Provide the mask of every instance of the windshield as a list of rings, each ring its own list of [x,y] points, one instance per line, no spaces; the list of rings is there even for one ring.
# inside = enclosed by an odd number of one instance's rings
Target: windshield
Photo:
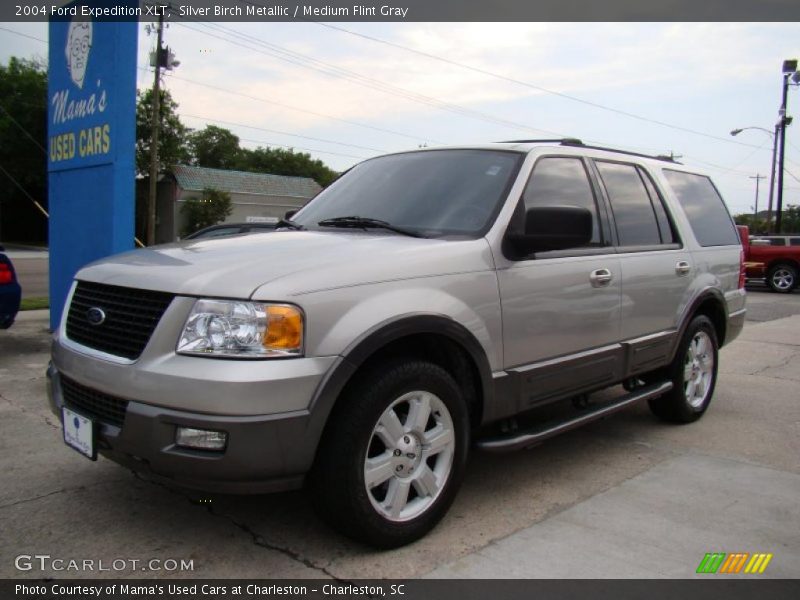
[[[475,237],[486,232],[499,209],[500,203],[512,184],[524,155],[513,152],[485,150],[436,150],[385,156],[360,163],[319,194],[292,219],[305,227],[316,227],[320,221],[344,217],[356,217],[381,220],[391,225],[431,237],[450,235]]]

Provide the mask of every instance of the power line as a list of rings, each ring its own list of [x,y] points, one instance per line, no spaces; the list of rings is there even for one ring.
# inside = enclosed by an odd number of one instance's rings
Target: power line
[[[244,48],[253,52],[258,52],[301,67],[321,72],[327,75],[348,80],[359,85],[380,91],[384,93],[464,116],[516,129],[538,132],[560,137],[568,137],[563,134],[496,117],[489,114],[401,88],[313,58],[246,35],[215,24],[200,23],[207,28],[217,30],[234,39],[217,35],[213,32],[195,28],[183,23],[178,24],[188,29]]]
[[[441,144],[445,142],[424,136],[417,136],[342,118],[298,107],[261,97],[258,97],[205,83],[200,82],[181,77],[171,73],[168,78],[173,79],[225,93],[231,95],[237,96],[264,103],[311,115],[341,122],[347,124],[403,137],[417,141],[426,141]],[[144,66],[139,69],[147,70]]]
[[[351,31],[340,27],[308,20],[310,22],[325,27],[338,30],[345,33],[390,46],[394,46],[404,50],[430,58],[451,64],[490,76],[508,80],[508,81],[536,89],[543,92],[557,95],[598,108],[611,110],[634,118],[638,118],[644,120],[649,120],[645,117],[641,117],[632,113],[629,115],[624,111],[617,111],[615,109],[565,94],[537,86],[528,82],[521,81],[469,65],[464,64],[411,48],[406,47],[396,43]],[[256,101],[273,104],[279,106],[289,109],[339,121],[356,126],[368,128],[407,137],[411,139],[420,139],[416,136],[410,135],[332,116],[303,109],[263,98],[259,98],[245,94],[223,89],[212,85],[183,78],[171,74],[171,77],[196,85],[251,99]],[[742,174],[748,174],[744,171],[735,169],[742,161],[733,167],[726,167],[698,159],[687,156],[686,158],[720,171],[719,176],[732,176],[737,173]],[[706,136],[717,140],[753,148],[760,149],[764,148],[748,144],[739,142],[688,129],[662,122],[656,121],[656,123],[664,126],[677,128],[679,130]],[[183,26],[198,32],[227,42],[247,49],[275,56],[274,54],[244,45],[233,40],[231,40],[181,24]],[[266,45],[266,43],[246,35],[228,29],[230,35],[251,43],[257,43],[261,45]],[[47,44],[47,40],[2,27],[0,27],[1,30]],[[357,156],[305,148],[305,150],[342,156],[352,158],[362,159],[366,157]],[[291,148],[293,146],[262,141],[240,138],[244,141],[249,141],[255,143],[263,143],[271,145]],[[296,60],[291,60],[277,56],[275,57],[282,60],[308,68],[315,68],[308,65],[298,63]],[[536,130],[528,126],[514,123],[514,126],[519,126],[527,129]],[[539,131],[560,136],[564,134],[542,130]],[[316,60],[294,53],[296,55],[305,59],[314,61]],[[337,76],[324,70],[322,72],[330,75]],[[791,172],[787,171],[793,178],[797,179]],[[441,142],[427,138],[430,141],[441,143]],[[283,49],[278,47],[280,51],[288,52]],[[143,67],[138,67],[146,71],[147,69]],[[431,98],[431,100],[438,102],[435,98]],[[339,67],[331,66],[332,68],[336,69]],[[408,96],[401,94],[402,98]],[[357,74],[353,74],[357,76],[364,77]],[[252,42],[246,38],[253,40]],[[788,142],[793,146],[792,142]]]
[[[796,176],[790,171],[788,169],[784,168],[784,172],[789,175],[794,179],[799,182],[800,182],[800,179]],[[786,186],[783,187],[786,188]]]
[[[755,147],[754,145],[741,142],[644,116],[632,112],[619,109],[553,90],[528,82],[450,59],[412,48],[390,41],[349,30],[332,24],[309,20],[311,23],[367,40],[399,49],[465,69],[484,75],[522,86],[589,106],[646,122],[715,140],[742,146]]]
[[[227,125],[241,127],[283,135],[338,145],[350,147],[363,150],[378,152],[387,152],[381,149],[342,142],[297,134],[241,123],[232,122],[218,119],[213,119],[207,117],[182,113],[184,117],[210,121]]]
[[[337,156],[362,160],[369,158],[369,157],[345,154],[323,150],[302,147],[277,143],[269,141],[244,138],[240,138],[241,141],[249,142],[257,144],[263,144],[267,146],[277,146],[290,149],[303,150],[310,152],[329,154]]]
[[[31,194],[0,164],[0,168],[3,172],[26,197],[31,200],[38,210],[47,218],[50,218],[48,213],[37,200],[35,200]]]
[[[44,154],[47,155],[47,151],[28,131],[25,127],[20,124],[5,108],[1,103],[0,108],[15,125],[37,146],[41,149]]]
[[[46,44],[48,44],[48,41],[37,37],[33,36],[17,31],[3,27],[0,27],[0,31],[1,30],[20,36],[27,38]]]

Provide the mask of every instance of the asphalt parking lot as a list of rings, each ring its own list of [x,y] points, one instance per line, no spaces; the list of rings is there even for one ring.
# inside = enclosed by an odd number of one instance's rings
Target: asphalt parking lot
[[[797,577],[800,573],[800,396],[800,293],[778,296],[754,285],[748,299],[749,321],[739,340],[723,350],[715,399],[704,419],[687,427],[658,423],[641,405],[530,450],[506,455],[472,454],[464,487],[445,520],[427,538],[400,550],[377,552],[339,536],[316,519],[303,492],[264,496],[209,496],[170,489],[144,481],[109,461],[90,462],[62,444],[59,424],[46,407],[44,371],[48,360],[47,315],[41,311],[21,314],[13,328],[0,333],[0,572],[2,578],[80,577],[324,578],[505,577],[655,577],[690,578],[706,552],[768,552],[774,555],[763,577]],[[34,563],[29,571],[15,568],[16,556],[38,554],[69,560],[192,560],[193,571],[141,571],[138,566],[106,571],[57,571]]]

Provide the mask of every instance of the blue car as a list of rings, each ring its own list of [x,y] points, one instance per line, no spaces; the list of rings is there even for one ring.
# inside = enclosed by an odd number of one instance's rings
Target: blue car
[[[17,280],[15,271],[10,259],[3,252],[4,248],[0,245],[0,329],[7,329],[12,325],[19,309],[21,296],[21,288]]]

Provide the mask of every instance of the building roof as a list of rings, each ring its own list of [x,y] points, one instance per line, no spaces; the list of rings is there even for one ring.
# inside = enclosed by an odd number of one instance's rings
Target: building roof
[[[208,188],[231,193],[241,193],[274,196],[311,198],[321,190],[321,186],[312,179],[307,177],[297,177],[199,167],[183,165],[176,165],[172,171],[179,186],[184,190],[201,191]]]

